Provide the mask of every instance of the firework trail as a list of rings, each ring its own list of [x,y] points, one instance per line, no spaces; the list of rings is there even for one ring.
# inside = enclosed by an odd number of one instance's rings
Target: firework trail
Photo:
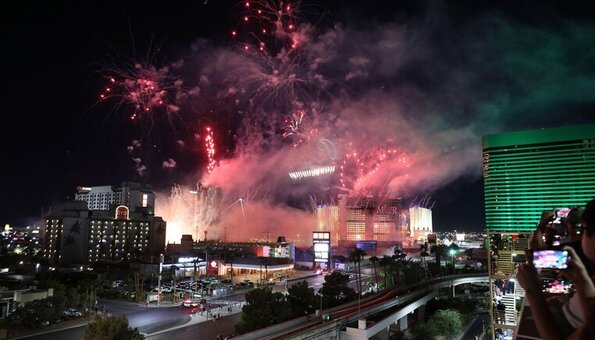
[[[156,213],[164,217],[168,223],[167,233],[166,237],[169,242],[178,242],[181,234],[185,233],[192,234],[195,239],[199,239],[205,230],[209,230],[219,216],[221,194],[217,189],[203,186],[200,182],[193,186],[183,186],[174,184],[167,193],[157,194]]]
[[[215,168],[217,164],[216,162],[215,155],[216,151],[215,146],[212,128],[207,126],[206,131],[205,144],[205,148],[208,160],[207,167],[207,168],[208,173],[212,173]]]

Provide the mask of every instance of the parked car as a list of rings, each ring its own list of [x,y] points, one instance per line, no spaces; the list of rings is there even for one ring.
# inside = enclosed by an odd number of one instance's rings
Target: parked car
[[[198,302],[187,299],[183,301],[182,306],[187,308],[194,307],[198,307]]]
[[[161,292],[164,293],[171,293],[172,291],[172,287],[168,286],[161,286]],[[159,290],[159,288],[157,287],[155,287],[150,291],[154,292],[158,292]]]
[[[69,318],[79,317],[83,316],[81,315],[83,314],[75,309],[71,308],[63,312],[63,315]]]

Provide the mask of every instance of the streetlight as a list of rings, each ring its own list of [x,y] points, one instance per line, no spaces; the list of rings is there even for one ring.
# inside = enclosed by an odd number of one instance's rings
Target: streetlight
[[[454,254],[455,254],[458,252],[454,249],[452,249],[449,251],[451,255],[451,260],[453,268],[453,274],[455,273],[455,269]]]

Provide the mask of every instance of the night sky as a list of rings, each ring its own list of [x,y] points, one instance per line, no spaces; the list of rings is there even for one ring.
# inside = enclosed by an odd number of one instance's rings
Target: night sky
[[[430,195],[434,205],[434,226],[438,231],[451,229],[480,230],[484,228],[480,138],[487,133],[595,122],[595,7],[591,1],[513,1],[487,5],[472,1],[303,1],[300,22],[317,27],[320,37],[335,29],[348,37],[332,45],[335,60],[346,60],[342,70],[337,62],[321,63],[320,70],[335,82],[323,91],[325,107],[344,112],[389,98],[385,110],[402,110],[397,119],[409,128],[393,132],[443,156],[430,157],[425,167],[454,174],[450,176],[430,174],[420,179],[407,197]],[[128,60],[149,59],[157,65],[169,65],[185,57],[184,76],[191,79],[207,73],[214,84],[214,59],[235,48],[230,32],[242,28],[243,2],[221,0],[150,3],[145,1],[51,1],[1,1],[0,12],[2,95],[1,154],[0,223],[25,224],[37,218],[43,208],[72,198],[76,186],[116,184],[129,180],[149,183],[159,190],[166,190],[172,183],[189,181],[198,176],[194,170],[205,166],[205,158],[197,145],[182,152],[173,150],[172,144],[194,135],[190,128],[148,128],[128,119],[130,112],[126,105],[116,108],[108,103],[98,103],[98,95],[105,88],[105,66]],[[220,92],[204,90],[204,97],[187,106],[206,113],[213,108],[227,113],[230,100],[212,100]],[[136,139],[144,142],[143,159],[149,169],[141,178],[127,148]],[[190,123],[202,126],[208,123],[221,130],[239,128],[230,118],[204,113],[202,118]],[[223,158],[237,156],[235,135],[231,132],[217,139]],[[159,165],[174,158],[178,167],[172,170]],[[384,42],[398,42],[397,46],[389,45],[391,53],[382,54]],[[338,103],[331,97],[347,96],[354,101]],[[205,52],[199,49],[217,50],[219,54]],[[448,140],[450,150],[441,149]]]

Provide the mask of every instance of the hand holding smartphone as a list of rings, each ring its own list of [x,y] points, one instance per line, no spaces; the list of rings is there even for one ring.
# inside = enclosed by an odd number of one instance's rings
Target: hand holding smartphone
[[[567,262],[570,258],[569,252],[565,250],[532,250],[532,260],[533,264],[536,269],[564,269],[568,268]]]
[[[532,264],[536,269],[553,270],[564,270],[568,268],[568,260],[572,257],[568,250],[550,249],[547,250],[534,250],[531,252]],[[551,294],[569,294],[573,288],[572,284],[568,281],[557,278],[557,275],[553,277],[547,277],[547,274],[546,277],[542,277],[540,281],[542,285],[542,291]]]

